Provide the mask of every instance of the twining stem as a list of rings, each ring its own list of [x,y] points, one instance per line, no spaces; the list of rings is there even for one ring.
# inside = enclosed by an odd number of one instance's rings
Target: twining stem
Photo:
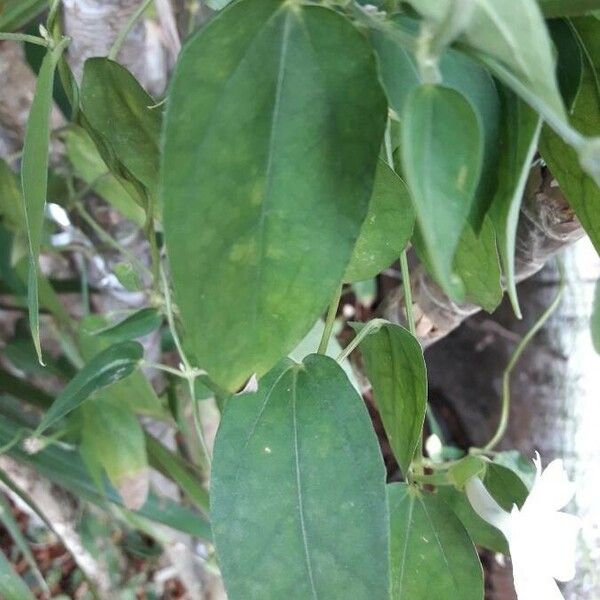
[[[144,0],[132,15],[124,26],[119,32],[109,52],[108,57],[111,60],[115,60],[125,40],[135,24],[154,0]]]
[[[483,448],[483,452],[490,452],[501,440],[506,432],[508,426],[511,400],[510,389],[510,376],[520,357],[532,339],[544,325],[558,307],[562,298],[565,287],[565,282],[564,271],[562,263],[558,262],[560,277],[559,289],[556,296],[552,302],[519,343],[512,355],[508,364],[503,373],[503,388],[501,417],[496,432],[490,441]]]
[[[337,290],[330,304],[327,315],[321,340],[317,352],[320,354],[326,354],[329,342],[333,329],[335,323],[335,319],[342,293],[342,285],[340,285]]]

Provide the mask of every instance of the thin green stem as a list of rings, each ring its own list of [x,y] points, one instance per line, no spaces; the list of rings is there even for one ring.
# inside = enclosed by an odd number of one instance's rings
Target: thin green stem
[[[361,329],[355,337],[338,356],[336,360],[340,363],[347,359],[350,354],[354,351],[365,337],[388,322],[384,319],[372,319]]]
[[[411,287],[410,274],[407,257],[407,252],[405,248],[400,255],[400,262],[402,278],[402,282],[404,293],[404,300],[406,317],[409,331],[412,335],[416,337],[416,329],[413,306],[412,289]]]
[[[186,373],[178,369],[160,363],[156,363],[149,361],[144,360],[144,366],[153,369],[168,373],[177,377],[183,379],[187,380],[187,376]]]
[[[189,391],[192,403],[192,409],[195,429],[204,455],[206,459],[207,465],[210,468],[212,460],[211,454],[205,439],[200,411],[199,401],[195,396],[195,378],[189,377],[188,382]]]
[[[107,57],[111,60],[115,60],[119,53],[128,35],[138,20],[154,0],[143,0],[143,1],[124,26],[120,31],[115,40]]]
[[[342,294],[343,285],[340,285],[337,290],[330,304],[326,318],[325,324],[321,340],[317,352],[320,354],[326,354],[326,353],[333,329],[335,323],[335,319]]]
[[[565,283],[564,270],[562,265],[559,261],[560,282],[559,287],[556,297],[518,344],[510,359],[508,364],[503,373],[503,388],[501,417],[496,432],[490,441],[484,446],[483,451],[486,453],[492,451],[501,440],[506,432],[508,426],[511,402],[510,385],[510,376],[520,357],[530,342],[543,326],[558,307],[562,298],[565,287]]]
[[[40,46],[46,47],[50,47],[50,42],[47,40],[41,37],[29,35],[28,34],[16,33],[0,32],[0,41],[8,41],[25,42]]]

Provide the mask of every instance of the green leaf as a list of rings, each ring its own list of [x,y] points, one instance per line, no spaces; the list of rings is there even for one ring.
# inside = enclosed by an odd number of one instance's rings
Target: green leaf
[[[569,202],[596,249],[600,254],[600,189],[593,179],[582,171],[577,152],[567,145],[553,132],[548,127],[544,127],[540,142],[540,151],[549,168]],[[600,21],[592,17],[572,20],[578,35],[584,46],[584,73],[581,87],[571,113],[571,124],[582,133],[589,136],[600,136],[600,92],[598,86],[600,75],[600,45],[598,41],[600,34]]]
[[[145,91],[129,71],[117,63],[105,58],[91,58],[85,62],[81,88],[81,101],[86,123],[93,131],[94,142],[99,138],[101,142],[99,149],[108,166],[114,169],[115,161],[125,169],[125,179],[133,177],[143,185],[152,203],[157,196],[159,177],[159,143],[162,117],[160,109],[151,108],[156,102]],[[111,157],[107,161],[106,150]]]
[[[503,113],[503,124],[501,136],[501,144],[502,150],[498,166],[498,186],[490,208],[489,215],[495,229],[505,284],[515,313],[520,319],[521,315],[516,287],[515,270],[514,265],[516,236],[522,198],[533,158],[535,154],[541,129],[541,118],[521,100],[506,88],[502,87]]]
[[[31,107],[24,141],[21,174],[25,220],[28,235],[29,255],[28,299],[29,321],[32,335],[39,361],[43,364],[40,341],[39,322],[38,277],[38,258],[41,241],[47,190],[50,136],[50,115],[52,107],[53,84],[56,66],[64,48],[63,42],[54,49],[46,53],[39,72],[35,95]]]
[[[116,324],[107,326],[92,332],[93,335],[101,336],[106,339],[114,343],[130,340],[145,336],[159,328],[162,322],[163,318],[160,312],[154,308],[142,308]]]
[[[206,0],[206,5],[210,8],[214,10],[220,10],[224,8],[233,1],[231,0]]]
[[[600,282],[596,282],[593,307],[591,318],[591,335],[594,348],[600,355]]]
[[[540,98],[559,120],[565,120],[565,111],[556,80],[553,47],[541,12],[536,0],[476,0],[473,15],[463,37],[470,46],[507,67],[533,93]],[[412,0],[412,4],[424,15],[438,22],[442,20],[453,6],[453,0]]]
[[[464,227],[471,210],[481,171],[483,147],[482,133],[478,118],[468,101],[459,92],[440,86],[424,85],[412,90],[405,104],[402,118],[401,143],[403,169],[410,189],[419,227],[419,235],[430,259],[434,275],[446,292],[459,300],[462,295],[452,274],[453,259]]]
[[[477,188],[476,199],[469,218],[478,232],[481,227],[484,217],[489,207],[496,183],[496,170],[499,152],[497,140],[500,132],[501,112],[500,101],[494,80],[486,70],[473,60],[461,52],[448,48],[441,57],[439,66],[443,85],[464,95],[480,118],[480,122],[483,127],[485,145],[481,177]],[[412,90],[420,85],[421,81],[415,56],[403,46],[393,34],[396,29],[404,29],[415,34],[418,30],[418,22],[398,14],[387,23],[388,27],[372,31],[370,37],[379,61],[382,81],[390,104],[398,116],[402,115],[406,99]]]
[[[17,178],[5,161],[0,158],[0,216],[5,227],[13,231],[25,231],[25,225],[24,221],[22,192],[18,184]]]
[[[346,282],[362,281],[376,276],[379,272],[388,267],[396,260],[408,243],[413,232],[415,216],[408,191],[403,181],[393,170],[380,160],[377,167],[373,191],[367,215],[364,221],[351,258],[344,276]]]
[[[427,405],[427,374],[422,350],[418,341],[406,329],[390,323],[383,325],[369,334],[361,341],[360,346],[367,376],[372,385],[375,400],[391,447],[405,476],[408,472],[421,438]],[[355,330],[360,331],[362,325],[354,324]]]
[[[165,233],[176,297],[190,345],[200,364],[221,387],[235,390],[254,373],[264,374],[303,338],[324,309],[341,282],[367,211],[386,118],[386,102],[377,77],[375,62],[366,40],[345,18],[329,9],[281,0],[243,0],[222,11],[187,44],[175,69],[167,110],[162,181]]]
[[[573,16],[580,16],[595,10],[600,9],[600,0],[537,0],[545,17],[550,18]]]
[[[5,556],[4,552],[0,552],[0,596],[5,600],[35,600],[35,597],[31,591],[13,568]]]
[[[483,600],[483,577],[482,568],[473,544],[461,523],[443,501],[428,493],[421,493],[406,484],[395,484],[387,487],[390,513],[392,588],[391,600],[446,600],[453,598],[464,600]]]
[[[461,236],[454,260],[454,271],[460,278],[464,287],[466,301],[475,304],[490,313],[494,312],[502,300],[503,290],[501,283],[501,272],[494,228],[490,219],[486,218],[478,236],[468,222]]]
[[[547,23],[551,36],[558,53],[557,73],[559,88],[568,111],[570,112],[579,92],[583,75],[583,58],[582,49],[573,25],[566,19],[553,19]]]
[[[81,404],[94,393],[121,380],[129,375],[141,364],[143,357],[143,347],[138,342],[128,341],[113,345],[93,357],[76,375],[56,398],[50,408],[46,413],[36,431],[36,435],[40,435],[44,431]]]
[[[211,515],[216,546],[229,599],[264,600],[287,598],[321,598],[384,599],[388,597],[388,522],[385,491],[385,472],[376,438],[363,401],[350,384],[340,367],[329,357],[311,355],[301,365],[285,363],[260,380],[258,393],[232,397],[228,402],[216,440],[211,485]]]
[[[145,222],[145,215],[143,209],[135,203],[130,194],[110,171],[108,167],[100,155],[93,141],[84,129],[75,125],[71,125],[64,134],[65,143],[68,157],[73,166],[76,176],[80,178],[111,204],[124,216],[139,226],[143,226]]]
[[[149,473],[144,432],[139,422],[130,408],[122,404],[109,394],[101,394],[82,405],[83,424],[81,434],[85,452],[92,456],[104,469],[110,481],[119,492],[125,506],[130,509],[138,509],[145,504],[149,489]]]
[[[5,32],[13,32],[20,29],[46,9],[48,4],[48,0],[5,0],[0,6],[0,31]]]

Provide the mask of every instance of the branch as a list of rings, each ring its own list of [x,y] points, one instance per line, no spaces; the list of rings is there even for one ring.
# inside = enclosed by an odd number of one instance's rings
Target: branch
[[[534,164],[524,199],[517,231],[515,264],[517,281],[522,281],[540,270],[555,253],[583,237],[585,233],[563,194],[547,169]],[[420,265],[413,272],[411,279],[413,294],[413,311],[415,316],[417,337],[425,348],[445,337],[466,319],[482,309],[478,306],[466,303],[458,304],[449,299]],[[391,322],[405,323],[405,306],[402,292],[399,288],[392,291],[390,295],[383,303],[382,315]]]

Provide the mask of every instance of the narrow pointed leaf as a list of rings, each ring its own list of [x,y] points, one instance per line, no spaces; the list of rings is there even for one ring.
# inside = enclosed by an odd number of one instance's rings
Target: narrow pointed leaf
[[[422,493],[405,484],[388,485],[388,494],[390,514],[390,525],[392,600],[446,600],[453,598],[464,600],[483,600],[483,576],[481,564],[472,541],[460,521],[442,500],[429,493]]]
[[[138,342],[128,341],[113,345],[96,355],[83,367],[56,398],[39,425],[36,434],[40,434],[77,407],[94,393],[123,379],[132,373],[141,364],[143,357],[143,347]]]
[[[176,296],[190,345],[200,364],[222,388],[237,389],[254,373],[264,374],[306,335],[340,284],[367,212],[386,116],[386,102],[378,80],[375,62],[366,40],[344,17],[326,8],[276,0],[247,0],[230,5],[187,43],[175,72],[167,107],[162,182],[165,233]]]
[[[446,292],[459,299],[462,295],[452,274],[453,260],[459,240],[472,207],[481,171],[483,148],[482,133],[478,118],[468,101],[459,92],[440,86],[424,85],[412,90],[405,104],[402,121],[402,160],[405,177],[410,189],[419,227],[419,236],[431,262],[435,277]]]
[[[380,160],[378,164],[373,191],[367,215],[364,221],[351,258],[344,277],[345,282],[362,281],[376,276],[379,272],[388,267],[396,260],[409,241],[413,231],[415,217],[409,193],[403,181],[393,170]]]
[[[577,153],[548,128],[544,127],[540,142],[540,151],[549,168],[569,202],[597,251],[600,252],[600,188],[593,179],[582,170]],[[572,20],[577,32],[586,50],[584,54],[584,70],[581,88],[573,107],[570,120],[573,126],[587,136],[600,136],[600,91],[598,84],[600,77],[600,20],[591,17]]]
[[[282,598],[351,598],[355,600],[388,599],[388,554],[385,474],[377,442],[363,401],[350,384],[340,367],[329,357],[311,355],[301,365],[286,363],[259,382],[259,392],[234,397],[229,400],[216,441],[211,486],[211,516],[215,541],[229,599],[234,600],[278,600]]]
[[[93,332],[93,335],[100,336],[114,343],[130,340],[145,336],[159,328],[162,322],[163,318],[159,311],[154,308],[145,308],[137,311],[116,324],[101,328]]]
[[[421,346],[411,333],[399,326],[390,323],[382,326],[364,338],[360,345],[367,375],[372,386],[375,400],[389,441],[395,456],[405,476],[421,439],[427,404],[427,374]]]
[[[533,158],[535,154],[541,129],[541,118],[521,100],[506,88],[502,88],[503,109],[502,150],[498,167],[498,186],[489,213],[497,236],[498,248],[503,269],[505,285],[515,313],[520,318],[521,314],[517,295],[515,273],[515,250],[516,236],[522,198]]]
[[[39,71],[35,94],[29,116],[23,150],[21,174],[25,221],[27,229],[29,252],[28,303],[30,327],[38,358],[42,362],[39,327],[38,270],[38,258],[41,242],[47,190],[50,135],[50,117],[52,106],[53,85],[56,66],[65,44],[63,44],[46,53]]]

